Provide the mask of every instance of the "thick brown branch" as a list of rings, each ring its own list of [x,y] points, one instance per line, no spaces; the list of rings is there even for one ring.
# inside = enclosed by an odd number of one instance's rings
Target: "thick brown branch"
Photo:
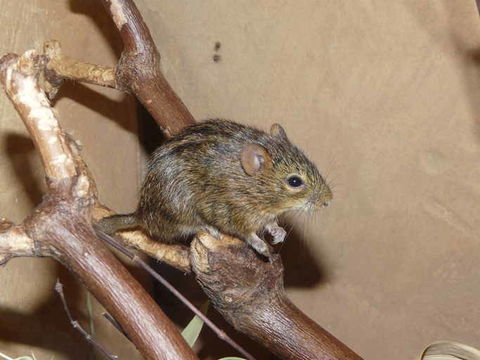
[[[264,345],[282,359],[362,360],[359,356],[305,315],[287,299],[283,285],[283,268],[279,255],[273,255],[271,263],[263,261],[240,241],[226,236],[219,241],[206,233],[200,233],[192,244],[191,253],[192,268],[200,284],[211,300],[217,310],[238,330]]]
[[[186,107],[167,82],[160,70],[160,56],[149,30],[133,1],[129,0],[100,0],[108,11],[121,35],[124,47],[117,69],[117,84],[131,91],[139,99],[163,130],[167,136],[173,136],[185,127],[195,123],[194,119]]]
[[[50,95],[54,96],[63,79],[68,79],[116,88],[116,89],[134,94],[150,113],[167,136],[173,136],[185,127],[195,123],[194,118],[163,76],[160,67],[160,56],[149,31],[133,1],[127,0],[100,0],[111,16],[121,36],[124,46],[122,54],[116,69],[77,61],[62,54],[59,43],[55,41],[47,41],[44,46],[47,68],[44,75],[47,81],[45,89]]]
[[[180,335],[175,327],[141,286],[95,235],[88,219],[88,213],[79,214],[70,210],[75,208],[75,199],[64,199],[62,195],[58,197],[54,195],[48,197],[37,211],[37,216],[29,221],[26,225],[31,236],[52,247],[60,261],[82,280],[84,284],[115,319],[117,319],[128,336],[141,352],[146,359],[196,359],[196,357]],[[64,184],[58,184],[61,188]]]
[[[253,356],[240,346],[223,331],[219,328],[209,319],[184,296],[179,291],[142,259],[128,250],[117,242],[111,237],[101,233],[101,238],[116,249],[120,251],[134,262],[145,270],[156,280],[169,290],[176,297],[198,317],[221,339],[225,341],[244,356],[248,360],[254,360]]]

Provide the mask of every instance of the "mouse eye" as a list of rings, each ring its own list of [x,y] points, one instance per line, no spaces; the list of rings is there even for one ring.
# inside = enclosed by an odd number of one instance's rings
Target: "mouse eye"
[[[296,175],[291,175],[286,180],[288,185],[293,188],[299,188],[304,186],[304,184],[303,179]]]

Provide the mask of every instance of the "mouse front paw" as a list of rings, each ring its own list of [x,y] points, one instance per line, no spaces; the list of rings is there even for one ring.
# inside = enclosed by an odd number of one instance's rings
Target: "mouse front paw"
[[[281,243],[285,240],[287,234],[285,230],[276,223],[272,224],[266,225],[266,229],[274,239],[272,241],[274,245]]]

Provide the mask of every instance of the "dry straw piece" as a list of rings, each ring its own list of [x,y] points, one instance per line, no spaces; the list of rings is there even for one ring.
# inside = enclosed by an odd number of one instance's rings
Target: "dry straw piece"
[[[430,345],[425,349],[419,359],[422,360],[480,360],[480,350],[477,349],[470,346],[455,342],[441,341],[442,342],[437,342]]]

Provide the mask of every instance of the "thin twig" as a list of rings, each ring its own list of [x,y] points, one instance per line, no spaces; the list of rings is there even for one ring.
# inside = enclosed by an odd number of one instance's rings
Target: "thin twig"
[[[100,238],[117,250],[129,258],[135,263],[139,265],[163,285],[192,311],[196,315],[222,340],[226,342],[241,354],[248,360],[255,360],[255,358],[231,338],[222,330],[219,328],[184,296],[176,289],[163,277],[139,257],[131,252],[110,236],[102,232],[98,231],[97,234]]]
[[[130,340],[129,336],[126,333],[123,328],[117,320],[111,316],[108,312],[101,313],[114,327],[128,339]]]
[[[84,336],[87,341],[91,344],[98,350],[106,357],[111,360],[115,360],[118,359],[118,356],[110,354],[101,344],[95,341],[91,335],[82,328],[78,321],[74,320],[67,304],[64,293],[63,288],[63,284],[57,279],[55,286],[55,290],[59,295],[66,313],[72,326]]]

